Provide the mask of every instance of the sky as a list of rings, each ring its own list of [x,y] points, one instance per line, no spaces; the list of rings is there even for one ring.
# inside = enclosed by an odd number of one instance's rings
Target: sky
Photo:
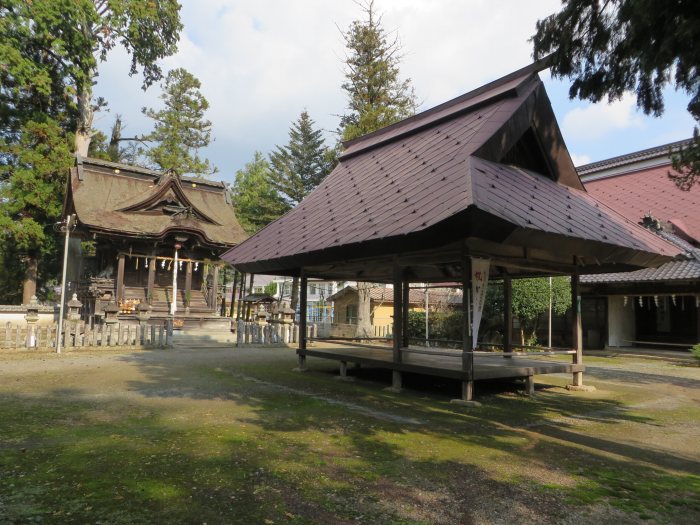
[[[343,33],[354,19],[363,17],[362,9],[352,0],[182,0],[181,18],[184,26],[176,54],[161,61],[164,71],[182,66],[202,81],[202,92],[211,105],[206,117],[212,122],[212,143],[199,154],[211,160],[220,170],[213,178],[233,183],[236,172],[252,159],[256,150],[268,155],[278,145],[287,144],[289,128],[305,109],[325,133],[329,144],[334,143],[339,117],[346,109],[346,96],[342,89],[345,51]],[[400,41],[402,51],[401,74],[412,81],[422,111],[467,92],[532,62],[532,46],[528,39],[534,34],[536,21],[559,10],[560,0],[376,0],[375,7],[382,16],[383,27]],[[660,119],[638,112],[633,94],[613,104],[568,100],[568,82],[551,79],[547,71],[540,73],[575,166],[691,137],[694,122],[686,110],[689,97],[671,89],[666,90],[666,111]],[[140,112],[143,107],[161,108],[158,84],[143,92],[139,75],[128,77],[129,57],[123,49],[114,49],[100,68],[94,95],[107,98],[110,110],[96,114],[95,127],[108,133],[117,113],[122,116],[126,137],[150,132],[154,123]]]

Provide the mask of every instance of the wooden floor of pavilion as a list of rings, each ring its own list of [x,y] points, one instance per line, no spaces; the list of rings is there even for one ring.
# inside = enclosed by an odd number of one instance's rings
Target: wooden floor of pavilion
[[[322,341],[316,341],[313,346],[296,353],[310,357],[315,357],[349,363],[358,363],[365,366],[463,380],[468,379],[462,367],[462,355],[460,351],[454,351],[454,355],[430,355],[425,347],[410,347],[402,351],[402,363],[394,363],[392,357],[392,348],[354,346],[334,344]],[[474,353],[474,381],[481,380],[511,378],[525,378],[542,374],[583,372],[586,367],[582,364],[576,364],[554,360],[550,357],[542,357],[518,356],[506,357],[500,352]],[[448,349],[432,349],[436,352],[451,353]]]

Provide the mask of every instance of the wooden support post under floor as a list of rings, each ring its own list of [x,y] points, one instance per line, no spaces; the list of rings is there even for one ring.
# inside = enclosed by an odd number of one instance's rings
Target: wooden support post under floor
[[[573,364],[583,365],[583,358],[582,351],[583,347],[582,336],[582,315],[579,276],[577,272],[571,276],[572,327],[572,346],[576,353],[573,355]],[[583,385],[583,372],[573,372],[573,381],[571,385],[567,385],[568,389],[573,390],[590,391],[595,390],[595,387]]]
[[[471,323],[471,277],[472,273],[471,258],[465,253],[462,259],[463,313],[463,328],[462,363],[463,378],[461,386],[461,398],[451,400],[452,403],[464,406],[480,406],[480,403],[473,400],[474,390],[474,370],[473,337]]]
[[[402,272],[397,260],[394,261],[393,276],[393,348],[392,355],[394,363],[399,364],[402,360],[401,350],[404,338],[403,323],[403,291]],[[402,387],[402,376],[400,371],[396,370],[392,370],[392,385],[388,390],[399,393]]]
[[[512,283],[510,275],[505,275],[503,283],[504,303],[504,333],[503,337],[504,357],[512,358]]]
[[[300,295],[299,299],[300,311],[298,351],[298,367],[294,370],[301,372],[306,371],[306,357],[305,352],[307,348],[307,298],[308,282],[306,274],[303,269],[301,269],[300,276]]]

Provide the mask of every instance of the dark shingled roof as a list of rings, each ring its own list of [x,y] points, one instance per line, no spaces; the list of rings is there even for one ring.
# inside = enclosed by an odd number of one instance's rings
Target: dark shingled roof
[[[592,275],[581,275],[581,282],[587,284],[641,283],[660,282],[665,283],[683,281],[700,281],[700,250],[694,247],[679,237],[663,230],[658,230],[656,234],[677,246],[685,252],[682,260],[676,260],[668,262],[656,268],[647,268],[640,270],[628,272],[605,273]]]
[[[247,237],[236,218],[232,206],[227,202],[226,189],[222,183],[196,180],[178,176],[173,173],[161,173],[137,167],[95,159],[78,159],[77,166],[71,169],[67,197],[67,212],[75,212],[82,227],[92,231],[115,235],[132,236],[160,239],[173,232],[185,232],[198,235],[203,243],[213,247],[228,248],[241,242]]]
[[[222,257],[245,272],[293,274],[300,266],[327,263],[337,265],[360,256],[356,249],[371,245],[373,257],[426,247],[426,240],[440,238],[441,247],[466,239],[480,239],[503,246],[545,249],[568,264],[585,256],[588,264],[620,264],[635,267],[658,265],[679,253],[678,249],[596,201],[585,192],[568,154],[542,84],[533,68],[525,68],[502,79],[421,114],[348,143],[337,167],[300,205]]]

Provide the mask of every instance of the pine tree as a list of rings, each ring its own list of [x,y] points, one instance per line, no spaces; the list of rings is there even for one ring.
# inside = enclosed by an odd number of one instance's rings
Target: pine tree
[[[276,150],[270,156],[272,171],[271,181],[273,186],[284,200],[292,207],[300,203],[325,177],[335,166],[335,157],[330,149],[326,147],[321,131],[314,128],[314,122],[304,109],[297,121],[292,124],[289,133],[289,143],[283,146],[277,146]],[[299,291],[299,278],[294,276],[292,284],[291,308],[295,309],[298,303]]]
[[[145,156],[154,166],[163,171],[172,169],[180,174],[192,174],[196,176],[206,176],[215,173],[217,169],[211,166],[208,160],[202,160],[198,155],[198,150],[209,145],[211,138],[211,122],[204,119],[204,114],[209,107],[208,101],[200,92],[201,82],[182,67],[169,72],[166,77],[161,97],[165,107],[159,110],[143,108],[142,113],[155,120],[154,131],[141,138],[145,142],[154,142],[153,146],[144,151]]]
[[[277,146],[275,151],[270,154],[270,159],[272,174],[272,184],[280,194],[291,206],[295,206],[321,182],[334,166],[329,159],[330,155],[321,131],[314,128],[314,122],[306,111],[303,111],[297,121],[293,123],[289,131],[289,142],[283,146]]]
[[[696,121],[700,123],[700,48],[697,44],[700,39],[700,4],[695,0],[677,0],[672,2],[659,0],[564,0],[561,11],[537,22],[537,32],[532,38],[535,60],[550,55],[552,76],[572,79],[569,96],[597,102],[605,98],[611,101],[620,99],[628,90],[636,92],[638,105],[645,113],[660,116],[664,110],[663,88],[670,84],[691,96],[687,109]],[[680,175],[673,176],[681,189],[689,189],[694,183],[700,183],[700,141],[696,126],[691,145],[675,157],[674,167],[680,170]]]
[[[238,219],[241,225],[247,233],[252,234],[278,218],[290,209],[290,205],[282,199],[272,185],[270,165],[261,152],[255,152],[253,160],[245,165],[243,169],[237,171],[234,185],[231,192],[232,202]]]
[[[401,80],[399,68],[400,60],[400,49],[398,38],[390,40],[382,26],[381,16],[377,15],[374,8],[374,0],[369,0],[361,5],[367,19],[353,21],[344,36],[347,49],[345,79],[342,87],[348,96],[348,113],[342,116],[339,131],[343,140],[350,140],[394,123],[414,114],[417,105],[410,79]],[[357,290],[359,299],[357,336],[372,337],[370,292],[373,284],[364,282],[358,282]]]
[[[414,114],[417,105],[410,79],[401,80],[399,68],[400,60],[400,46],[397,38],[391,40],[383,28],[381,17],[375,12],[373,0],[360,4],[367,19],[353,21],[347,32],[343,35],[348,53],[345,60],[345,81],[341,86],[348,96],[348,113],[342,116],[339,130],[343,140],[350,140],[401,120]]]

